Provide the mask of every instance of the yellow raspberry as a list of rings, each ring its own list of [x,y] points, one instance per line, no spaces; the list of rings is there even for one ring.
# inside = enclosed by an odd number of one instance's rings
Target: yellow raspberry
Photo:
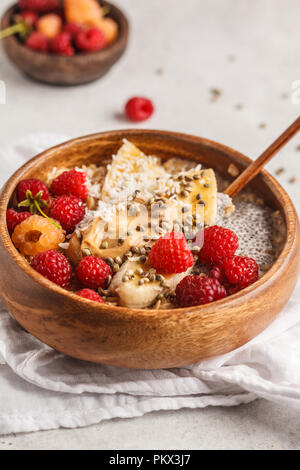
[[[58,229],[51,221],[38,215],[33,215],[25,220],[20,224],[16,226],[12,236],[12,240],[17,249],[25,256],[34,256],[42,252],[49,250],[54,250],[58,249],[60,243],[63,243],[66,238],[62,229]]]
[[[101,22],[103,18],[103,11],[98,1],[96,0],[65,0],[64,3],[65,14],[67,22],[72,23],[76,23],[84,26],[93,27],[98,27]]]

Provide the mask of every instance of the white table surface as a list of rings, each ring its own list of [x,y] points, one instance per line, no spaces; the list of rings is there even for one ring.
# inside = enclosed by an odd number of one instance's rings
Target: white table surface
[[[0,146],[32,132],[52,132],[66,134],[72,137],[104,130],[133,127],[120,114],[126,100],[133,95],[145,95],[153,98],[157,111],[150,120],[138,127],[174,130],[202,136],[227,144],[252,157],[258,156],[299,114],[300,105],[292,102],[292,82],[300,80],[299,69],[300,44],[299,37],[299,20],[300,6],[298,0],[188,0],[184,3],[180,0],[119,0],[118,4],[126,11],[131,21],[131,40],[126,56],[102,80],[82,87],[68,88],[51,87],[33,82],[21,75],[0,51],[0,78],[6,85],[6,104],[0,104]],[[129,420],[115,420],[83,429],[50,431],[0,437],[0,449],[234,449],[296,449],[300,447],[299,424],[299,413],[262,400],[258,400],[250,404],[232,408],[210,408],[192,411],[160,412]],[[296,207],[300,208],[300,152],[295,149],[300,143],[300,134],[267,167],[273,174],[280,166],[285,169],[278,179],[294,200]],[[211,101],[211,88],[219,89],[222,96],[215,102]],[[10,4],[12,0],[1,0],[0,13]],[[294,175],[299,179],[294,183],[288,182]],[[244,105],[242,109],[236,109],[238,104]]]

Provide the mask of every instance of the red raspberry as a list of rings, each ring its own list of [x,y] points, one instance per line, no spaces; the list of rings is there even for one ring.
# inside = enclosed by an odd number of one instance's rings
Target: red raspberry
[[[52,11],[57,9],[60,5],[60,0],[19,0],[18,5],[19,3],[19,8],[23,10],[32,10],[36,12],[40,12],[43,13]]]
[[[152,266],[162,273],[179,273],[184,272],[193,265],[194,261],[192,253],[184,236],[178,232],[172,232],[161,237],[153,246],[149,254],[149,260]]]
[[[74,196],[59,196],[53,203],[50,210],[50,217],[54,219],[59,221],[62,227],[65,231],[69,233],[74,231],[78,223],[84,218],[85,214],[85,206],[82,200]]]
[[[231,285],[227,290],[227,295],[229,296],[234,294],[238,292],[242,289],[240,286],[236,285]]]
[[[238,256],[234,256],[230,258],[227,258],[224,262],[224,267],[226,276],[231,283],[240,287],[244,288],[248,286],[258,280],[259,270],[258,265],[254,259],[248,257]]]
[[[90,28],[86,30],[81,31],[76,35],[75,40],[76,45],[79,51],[86,52],[96,52],[101,50],[107,46],[107,42],[106,38],[103,33],[100,29],[93,27],[95,28]]]
[[[104,303],[104,301],[102,297],[97,293],[93,290],[89,289],[84,289],[78,292],[77,291],[77,295],[89,300],[100,303]]]
[[[63,32],[66,33],[68,33],[71,37],[72,40],[75,40],[76,35],[80,32],[82,31],[82,27],[76,23],[72,22],[73,23],[69,22],[71,23],[66,23],[63,28]]]
[[[50,189],[54,196],[69,195],[77,196],[83,200],[86,200],[88,196],[87,181],[87,176],[86,172],[79,171],[75,169],[73,170],[64,172],[53,181]]]
[[[150,118],[154,111],[154,107],[152,102],[148,99],[143,97],[133,97],[126,103],[125,108],[125,113],[128,118],[132,121],[136,121],[137,122],[146,120]]]
[[[228,282],[227,277],[226,279],[225,273],[223,268],[219,266],[215,266],[211,269],[209,278],[210,277],[217,280],[223,285],[226,281]]]
[[[42,33],[35,31],[30,34],[25,43],[28,48],[39,52],[47,53],[49,49],[49,44],[48,40]]]
[[[187,276],[177,285],[176,290],[176,299],[178,304],[182,307],[186,307],[205,304],[224,298],[227,294],[225,288],[215,279],[210,278],[205,276],[198,276],[195,275],[191,276]]]
[[[11,235],[14,231],[15,227],[32,215],[28,212],[22,212],[18,213],[13,209],[8,209],[6,213],[6,220],[8,229]]]
[[[49,280],[62,287],[65,288],[69,286],[72,278],[72,270],[71,266],[66,257],[62,254],[53,250],[49,250],[38,254],[33,258],[31,265],[34,269],[42,275]]]
[[[29,11],[20,12],[20,16],[29,26],[34,27],[38,19],[38,15],[36,12],[27,10]]]
[[[229,288],[232,287],[232,286],[226,276],[224,268],[221,266],[214,266],[211,270],[209,276],[210,277],[219,281],[226,289],[228,291]]]
[[[18,202],[21,202],[27,199],[26,193],[28,189],[29,190],[31,191],[33,198],[34,196],[35,198],[38,193],[42,192],[41,199],[42,199],[47,202],[49,202],[50,197],[49,192],[47,187],[44,183],[37,179],[31,178],[33,179],[29,179],[21,181],[18,185],[16,190],[17,194],[17,198]]]
[[[204,263],[210,265],[222,265],[224,258],[233,256],[239,246],[238,241],[238,237],[232,230],[223,228],[223,227],[215,225],[204,229],[204,242],[202,247],[199,253],[199,260]]]
[[[75,49],[72,46],[71,40],[71,36],[69,33],[63,32],[59,34],[52,40],[51,45],[51,52],[57,55],[72,57],[75,53]]]
[[[94,289],[98,289],[99,287],[103,287],[108,276],[112,275],[112,270],[110,266],[103,260],[95,256],[85,256],[78,265],[76,271],[77,278],[82,285],[89,288]]]

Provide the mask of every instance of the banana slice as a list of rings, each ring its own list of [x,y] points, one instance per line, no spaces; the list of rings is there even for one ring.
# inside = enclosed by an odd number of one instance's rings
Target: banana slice
[[[201,217],[201,210],[198,206],[203,206],[202,221],[207,226],[213,225],[215,223],[217,215],[217,183],[214,171],[210,168],[205,170],[195,171],[191,171],[181,174],[182,180],[184,183],[184,187],[180,193],[179,198],[187,207],[190,206],[190,211],[193,215],[197,215],[197,211]]]
[[[163,234],[173,230],[178,231],[184,227],[185,235],[189,231],[193,239],[198,226],[215,224],[217,209],[217,183],[213,169],[201,170],[188,168],[176,175],[168,173],[157,157],[147,156],[129,141],[125,140],[108,169],[102,189],[101,198],[95,211],[92,211],[94,219],[83,233],[81,245],[81,254],[90,253],[102,258],[122,258],[134,247],[141,246],[145,240],[153,240]],[[79,239],[75,237],[70,242],[70,259],[80,260],[78,247]],[[131,213],[133,207],[136,211]],[[131,207],[127,206],[128,200]]]
[[[155,280],[152,280],[151,273],[151,268],[148,263],[142,264],[136,259],[125,261],[119,272],[114,277],[110,285],[110,292],[115,295],[118,295],[121,305],[130,308],[134,308],[141,309],[149,307],[156,301],[158,295],[166,292],[170,292],[174,291],[178,283],[191,272],[192,268],[183,273],[160,275],[154,270],[152,275]],[[142,273],[149,273],[148,277],[144,277]],[[156,276],[161,276],[157,281]]]
[[[108,223],[101,217],[97,217],[83,235],[81,248],[83,252],[87,250],[93,254],[102,258],[111,257],[122,257],[133,247],[140,246],[145,238],[153,239],[153,235],[161,235],[165,232],[177,231],[184,227],[186,237],[190,231],[193,239],[193,233],[188,227],[195,228],[195,224],[202,226],[215,224],[217,209],[217,188],[215,176],[213,170],[203,170],[199,172],[188,172],[181,175],[181,180],[175,184],[178,192],[177,197],[172,199],[172,191],[169,190],[168,195],[162,198],[156,198],[161,202],[146,205],[139,199],[135,199],[130,209],[125,205],[120,208],[115,208]],[[169,181],[170,186],[166,185],[167,189],[175,182]],[[135,214],[130,216],[133,207]]]
[[[176,224],[181,224],[183,206],[176,201],[171,199],[162,204],[145,205],[139,202],[134,202],[130,208],[125,207],[116,209],[112,216],[110,221],[106,222],[103,218],[98,217],[93,221],[88,229],[84,232],[81,245],[81,249],[84,253],[88,252],[102,258],[109,258],[123,257],[133,247],[138,247],[144,243],[158,238],[164,233],[172,231]],[[136,215],[129,215],[133,212]]]
[[[81,250],[84,251],[89,250],[92,254],[102,258],[111,257],[111,258],[122,257],[134,246],[139,246],[142,242],[148,231],[148,211],[147,207],[136,202],[129,210],[126,206],[116,209],[108,222],[99,217],[95,219],[83,235]]]
[[[102,194],[101,198],[103,201],[116,202],[125,201],[137,190],[144,192],[150,190],[152,185],[156,178],[166,173],[160,161],[157,157],[147,156],[142,152],[132,143],[124,139],[124,143],[108,168],[108,172],[106,176],[102,190]]]

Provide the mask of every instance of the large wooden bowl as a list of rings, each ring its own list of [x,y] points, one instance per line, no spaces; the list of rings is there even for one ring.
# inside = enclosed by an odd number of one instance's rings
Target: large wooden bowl
[[[102,3],[110,8],[109,16],[115,20],[119,26],[119,35],[116,41],[101,51],[95,53],[81,54],[77,54],[72,57],[66,57],[40,53],[29,49],[22,44],[15,36],[10,36],[2,41],[5,53],[14,65],[27,75],[36,80],[53,85],[79,85],[93,81],[101,77],[108,72],[123,54],[126,48],[128,42],[129,26],[127,18],[121,10],[108,2]],[[10,26],[12,17],[17,11],[17,3],[5,12],[2,18],[1,25],[2,30]]]
[[[270,324],[285,305],[293,290],[299,273],[300,263],[299,230],[297,215],[290,199],[274,178],[264,171],[254,180],[252,187],[274,208],[281,212],[288,231],[282,252],[273,266],[259,281],[242,291],[225,299],[207,305],[183,309],[167,310],[138,310],[91,303],[51,283],[32,269],[14,247],[6,228],[5,213],[18,182],[29,177],[45,179],[47,174],[53,167],[62,165],[71,168],[84,163],[103,163],[118,150],[124,137],[133,141],[146,153],[155,154],[165,159],[175,156],[187,159],[194,159],[227,175],[228,165],[232,162],[242,170],[249,164],[250,160],[236,151],[217,143],[200,138],[171,132],[138,130],[108,132],[79,138],[50,149],[31,160],[12,176],[3,189],[0,201],[0,290],[4,303],[15,319],[30,333],[55,349],[72,357],[104,364],[133,368],[167,368],[187,365],[230,351],[249,341]]]

